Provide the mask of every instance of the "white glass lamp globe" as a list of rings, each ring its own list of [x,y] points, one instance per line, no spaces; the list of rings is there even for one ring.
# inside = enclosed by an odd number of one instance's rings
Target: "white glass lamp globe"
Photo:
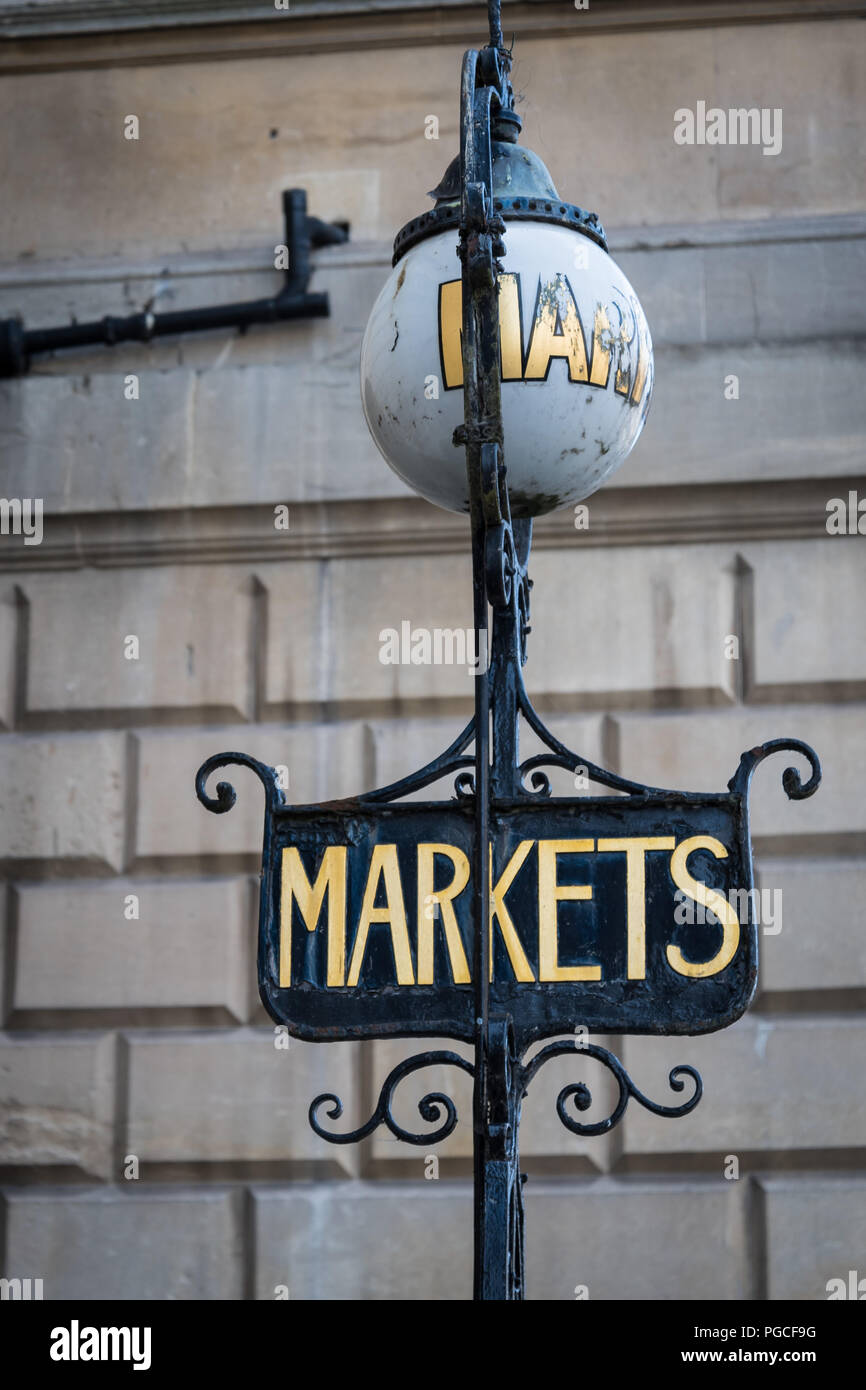
[[[544,166],[533,153],[499,142],[494,145],[494,197],[507,226],[499,296],[504,456],[512,515],[535,516],[581,501],[596,491],[627,458],[642,431],[653,392],[653,356],[649,329],[633,288],[606,251],[598,219],[560,201]],[[368,428],[389,466],[415,491],[441,507],[458,512],[469,511],[465,450],[453,444],[453,431],[464,422],[461,265],[457,253],[459,207],[453,196],[454,165],[439,188],[444,194],[433,211],[409,224],[397,237],[394,267],[371,312],[361,351],[361,392]]]

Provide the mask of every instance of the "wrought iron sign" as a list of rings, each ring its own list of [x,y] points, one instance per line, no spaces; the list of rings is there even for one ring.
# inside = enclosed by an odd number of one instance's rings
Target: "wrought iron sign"
[[[509,801],[492,798],[490,811],[489,1006],[512,1016],[518,1046],[584,1025],[592,1032],[702,1033],[728,1025],[748,1008],[758,974],[756,922],[739,917],[752,906],[746,772],[770,747],[748,754],[729,791],[711,797],[639,790],[625,798],[552,798],[526,792]],[[268,768],[249,760],[269,790],[263,863],[259,968],[262,997],[270,1016],[309,1041],[437,1034],[472,1041],[475,1034],[473,972],[473,794],[462,790],[450,801],[400,803],[372,793],[349,807],[333,804],[309,808],[284,805]],[[229,807],[226,792],[204,803],[217,812]],[[242,757],[226,754],[204,765],[211,769]],[[678,911],[685,900],[693,904],[691,913]]]
[[[726,790],[702,794],[645,786],[599,766],[560,743],[534,710],[524,686],[529,611],[531,515],[560,504],[561,497],[511,486],[505,465],[502,395],[507,378],[500,312],[508,214],[539,212],[517,194],[501,207],[494,170],[516,138],[508,54],[491,0],[491,44],[463,59],[461,156],[438,190],[437,210],[410,224],[397,238],[396,262],[426,236],[460,232],[463,418],[453,441],[466,451],[465,493],[471,517],[475,624],[485,659],[475,675],[475,715],[440,757],[399,782],[346,800],[311,806],[289,805],[274,769],[243,753],[226,752],[206,760],[196,776],[197,797],[214,813],[230,811],[236,792],[223,780],[209,793],[209,778],[233,763],[255,771],[266,791],[257,967],[261,997],[271,1017],[296,1036],[313,1041],[434,1035],[474,1043],[473,1063],[451,1050],[429,1051],[403,1061],[384,1080],[374,1114],[355,1132],[338,1132],[342,1101],[330,1093],[313,1099],[308,1117],[316,1133],[335,1145],[357,1142],[382,1125],[406,1143],[428,1146],[450,1135],[458,1121],[453,1099],[436,1091],[418,1103],[425,1130],[410,1133],[391,1114],[395,1088],[408,1074],[430,1065],[451,1064],[474,1076],[475,1297],[513,1300],[524,1296],[522,1187],[517,1142],[521,1102],[537,1071],[552,1057],[573,1056],[579,1074],[557,1096],[558,1117],[574,1134],[599,1135],[617,1124],[630,1100],[672,1119],[692,1112],[701,1097],[701,1077],[686,1063],[670,1071],[671,1104],[646,1097],[609,1050],[574,1037],[576,1024],[595,1034],[700,1034],[726,1027],[744,1013],[755,991],[759,956],[749,824],[750,778],[764,757],[785,750],[806,758],[808,778],[789,766],[781,779],[789,799],[807,798],[822,776],[815,751],[797,739],[776,739],[744,752]],[[623,458],[639,433],[652,387],[651,343],[636,299],[633,330],[605,338],[613,314],[600,306],[588,368],[607,353],[612,409],[637,409]],[[545,307],[541,278],[534,329],[547,318],[549,357],[569,357],[569,378],[577,341],[561,285]],[[592,1100],[582,1072],[588,1058],[604,1065],[618,1082],[617,1102],[606,1119],[581,1121]],[[607,256],[599,220],[555,199],[550,218]],[[581,774],[597,793],[554,797],[548,772],[555,768]],[[545,750],[521,760],[518,735],[525,724]],[[434,800],[406,799],[447,779],[446,795]],[[577,482],[584,496],[598,484],[599,470]],[[691,923],[675,906],[684,901],[700,906]],[[438,310],[448,271],[430,295]],[[513,279],[503,302],[513,314]]]

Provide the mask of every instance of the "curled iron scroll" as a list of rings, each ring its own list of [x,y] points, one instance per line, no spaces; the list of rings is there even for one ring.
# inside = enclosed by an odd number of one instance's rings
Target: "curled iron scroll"
[[[782,774],[782,784],[788,798],[792,800],[801,800],[813,795],[821,783],[822,775],[820,760],[812,747],[800,739],[778,738],[752,748],[742,754],[738,768],[728,784],[730,791],[745,796],[748,792],[755,769],[765,758],[779,751],[792,751],[801,754],[809,763],[811,775],[804,784],[800,771],[793,767],[787,767]]]
[[[566,1109],[569,1100],[573,1100],[576,1110],[583,1112],[590,1108],[592,1096],[588,1086],[582,1082],[568,1084],[560,1091],[555,1104],[562,1124],[573,1133],[583,1136],[597,1136],[608,1132],[620,1121],[631,1098],[653,1113],[668,1118],[678,1118],[690,1113],[700,1101],[703,1090],[701,1076],[691,1065],[678,1065],[669,1072],[669,1083],[673,1091],[680,1092],[684,1089],[684,1076],[694,1081],[694,1093],[679,1106],[666,1106],[653,1101],[643,1094],[631,1079],[621,1062],[608,1050],[594,1044],[579,1045],[574,1041],[563,1040],[547,1045],[522,1068],[521,1081],[524,1096],[529,1084],[542,1065],[553,1057],[568,1055],[589,1056],[602,1063],[613,1075],[619,1087],[617,1102],[610,1116],[595,1124],[582,1123],[573,1118]]]
[[[460,770],[474,767],[474,757],[465,754],[465,750],[474,737],[475,721],[473,717],[449,747],[419,770],[393,783],[363,795],[359,800],[367,805],[387,803],[394,801],[448,776],[452,772],[460,772],[455,782],[458,797],[465,794],[463,782],[468,773]]]
[[[214,755],[206,760],[198,770],[195,781],[196,795],[205,808],[215,814],[223,814],[232,809],[236,802],[236,793],[231,783],[222,781],[217,784],[215,797],[210,796],[206,789],[206,784],[212,772],[221,767],[234,764],[249,768],[258,776],[264,787],[269,810],[285,804],[284,794],[278,784],[278,775],[275,769],[246,754],[232,751]]]
[[[451,1098],[439,1092],[428,1093],[418,1103],[419,1114],[428,1123],[437,1123],[444,1108],[446,1118],[438,1129],[417,1134],[405,1129],[394,1119],[391,1109],[395,1089],[402,1079],[413,1072],[432,1065],[454,1065],[474,1076],[474,1065],[459,1054],[446,1050],[427,1052],[405,1060],[397,1065],[385,1079],[375,1111],[367,1123],[355,1130],[342,1134],[326,1131],[320,1124],[317,1111],[330,1102],[329,1119],[338,1120],[344,1111],[341,1100],[334,1093],[325,1093],[312,1100],[309,1109],[309,1122],[315,1133],[330,1143],[341,1144],[355,1143],[367,1137],[384,1124],[396,1138],[414,1145],[431,1145],[447,1138],[455,1129],[457,1122],[456,1106]]]

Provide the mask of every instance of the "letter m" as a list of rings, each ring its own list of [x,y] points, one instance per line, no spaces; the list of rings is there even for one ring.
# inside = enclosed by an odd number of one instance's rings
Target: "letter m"
[[[754,889],[749,890],[741,889],[731,889],[729,893],[729,902],[735,913],[740,924],[745,925],[753,920],[760,921],[760,896],[758,890]]]
[[[325,851],[314,884],[309,881],[297,848],[291,845],[283,849],[281,889],[279,983],[281,988],[291,987],[292,944],[291,939],[293,904],[297,903],[298,910],[308,932],[316,931],[326,892],[328,897],[327,940],[327,986],[332,987],[345,985],[346,846],[330,846]]]
[[[756,144],[760,142],[761,132],[761,118],[760,111],[756,108],[738,108],[729,110],[728,144]]]
[[[448,629],[434,629],[434,664],[466,665],[466,633],[461,629],[454,630]]]
[[[129,1328],[103,1327],[100,1331],[100,1360],[131,1360],[131,1332]]]
[[[18,1278],[9,1279],[5,1278],[0,1278],[0,1300],[21,1300],[22,1296],[21,1287],[21,1280]]]

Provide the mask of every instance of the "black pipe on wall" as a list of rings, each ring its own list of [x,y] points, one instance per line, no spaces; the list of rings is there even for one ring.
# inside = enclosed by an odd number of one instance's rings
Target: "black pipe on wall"
[[[103,344],[109,346],[128,341],[146,342],[156,337],[225,328],[245,329],[251,325],[330,316],[330,307],[327,293],[309,293],[307,288],[312,272],[309,253],[312,247],[345,242],[349,237],[348,225],[328,224],[306,214],[306,191],[295,189],[284,191],[282,200],[289,267],[285,273],[285,286],[278,295],[263,299],[156,314],[147,310],[123,317],[107,316],[95,321],[28,330],[19,317],[0,320],[0,379],[26,375],[34,355],[78,347]]]

